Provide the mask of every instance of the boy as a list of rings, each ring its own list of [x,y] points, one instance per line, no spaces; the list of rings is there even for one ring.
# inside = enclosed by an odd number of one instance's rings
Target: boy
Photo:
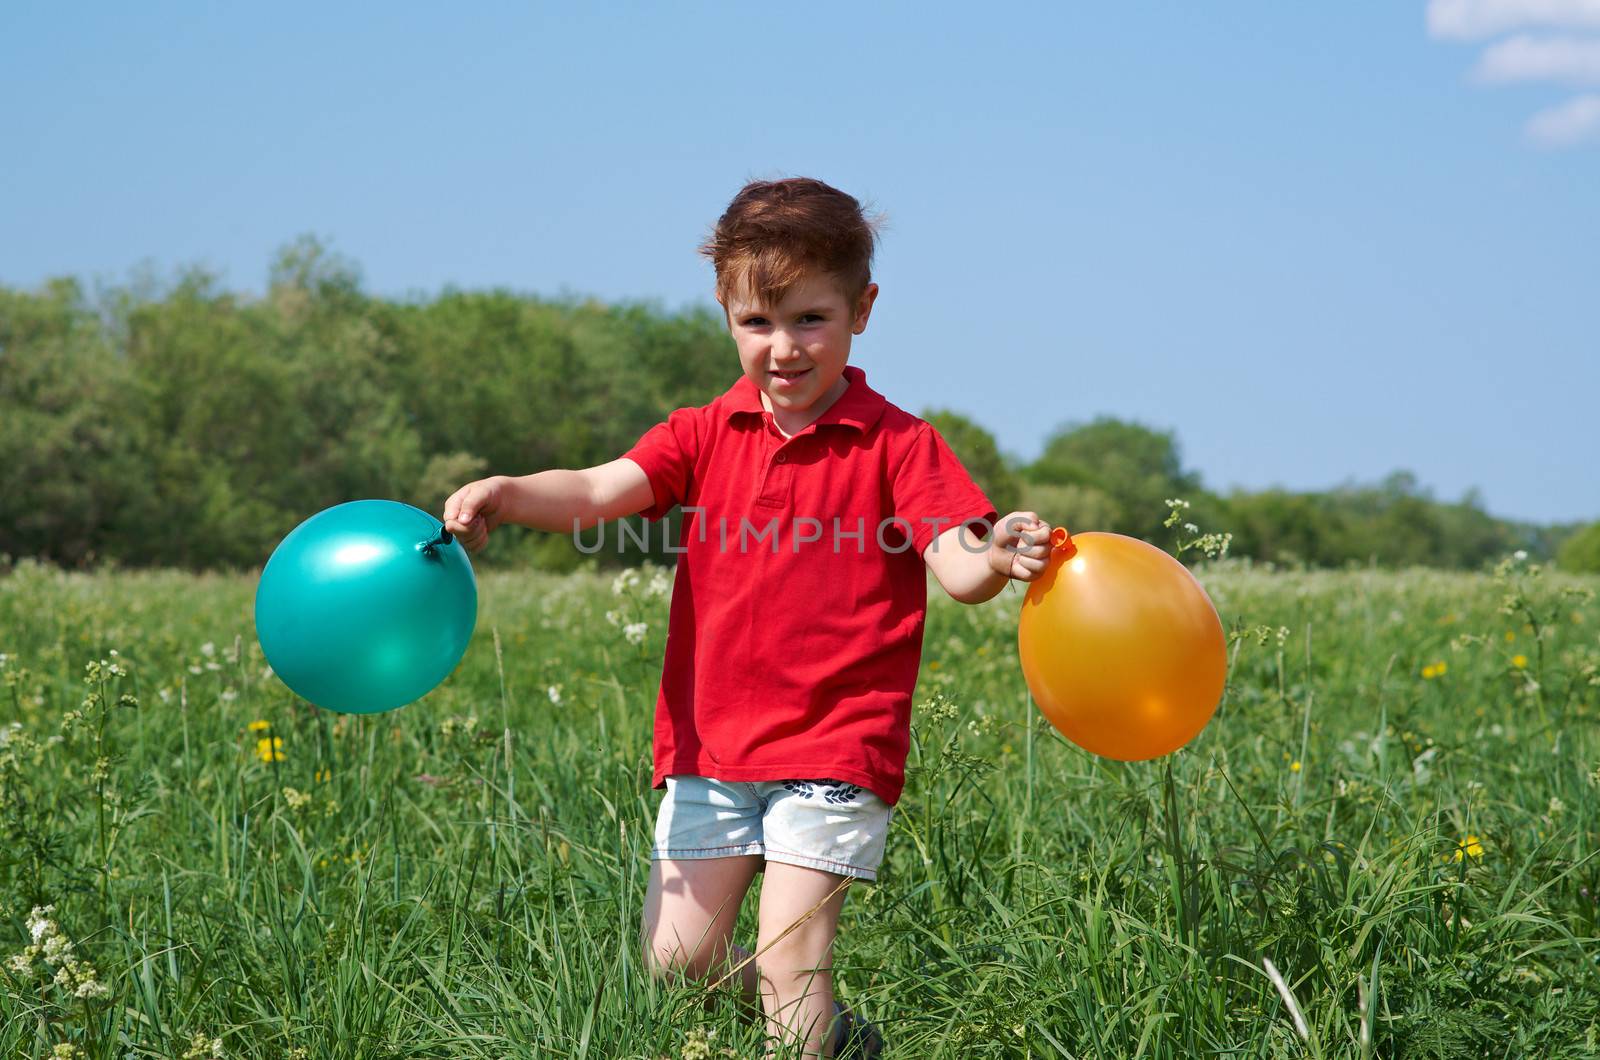
[[[654,787],[664,787],[642,924],[646,962],[699,979],[739,963],[741,991],[752,1004],[759,995],[770,1036],[801,1043],[804,1056],[875,1056],[882,1045],[878,1031],[832,1001],[831,949],[848,879],[874,880],[903,778],[926,606],[926,569],[957,600],[976,604],[997,594],[1009,578],[1031,581],[1047,566],[1049,527],[1028,511],[995,522],[995,511],[932,426],[886,402],[848,362],[852,336],[864,332],[879,288],[869,280],[875,233],[854,198],[813,179],[750,183],[735,197],[704,246],[744,374],[732,388],[708,406],[676,410],[617,461],[580,471],[558,470],[470,482],[445,502],[444,525],[474,552],[502,521],[567,532],[639,512],[654,520],[681,504],[684,516],[654,732]],[[757,871],[764,871],[756,961],[730,941],[739,906]]]

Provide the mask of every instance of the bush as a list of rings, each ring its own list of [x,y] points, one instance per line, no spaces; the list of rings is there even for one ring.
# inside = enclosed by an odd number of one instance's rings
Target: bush
[[[1558,550],[1556,560],[1558,565],[1565,570],[1576,573],[1600,573],[1600,522],[1595,522],[1579,530],[1564,541]]]

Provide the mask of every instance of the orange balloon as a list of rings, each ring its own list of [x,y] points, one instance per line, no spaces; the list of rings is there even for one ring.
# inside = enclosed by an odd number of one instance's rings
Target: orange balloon
[[[1057,527],[1049,567],[1029,585],[1019,621],[1019,648],[1024,677],[1043,714],[1068,740],[1094,754],[1129,762],[1164,756],[1189,742],[1208,723],[1221,699],[1227,668],[1225,634],[1213,603],[1187,569],[1169,554],[1143,541],[1118,534],[1091,532],[1073,536]]]

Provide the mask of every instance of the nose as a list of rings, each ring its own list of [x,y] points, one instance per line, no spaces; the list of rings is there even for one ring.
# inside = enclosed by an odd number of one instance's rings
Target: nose
[[[798,343],[790,336],[782,331],[774,335],[771,349],[774,362],[781,363],[791,363],[799,359],[802,353]]]

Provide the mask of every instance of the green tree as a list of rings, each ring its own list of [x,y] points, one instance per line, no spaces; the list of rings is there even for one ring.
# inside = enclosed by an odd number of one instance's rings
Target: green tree
[[[1326,565],[1338,562],[1340,540],[1344,537],[1342,521],[1338,513],[1319,495],[1295,493],[1280,489],[1271,489],[1254,493],[1236,492],[1227,498],[1225,519],[1228,531],[1235,535],[1230,548],[1231,553],[1289,565]]]
[[[921,416],[937,430],[956,455],[968,473],[990,499],[999,516],[1020,508],[1022,494],[1020,482],[1003,457],[993,435],[968,417],[952,410],[926,410]]]
[[[1557,552],[1557,563],[1563,570],[1585,573],[1600,573],[1600,522],[1595,522],[1577,531],[1564,541]]]
[[[1101,417],[1087,424],[1067,425],[1049,438],[1040,457],[1023,471],[1030,484],[1088,487],[1110,500],[1115,524],[1104,528],[1164,544],[1171,533],[1162,525],[1168,513],[1165,499],[1179,497],[1192,500],[1197,521],[1202,517],[1202,503],[1196,500],[1202,489],[1198,474],[1183,470],[1175,435],[1111,417]],[[1209,515],[1212,507],[1207,499],[1203,514]],[[1070,520],[1072,513],[1061,513],[1058,518]]]
[[[141,428],[129,399],[129,368],[105,339],[95,314],[75,280],[52,281],[35,294],[0,289],[0,513],[0,553],[31,556],[66,566],[86,566],[104,558],[127,559],[129,554],[110,528],[121,515],[140,504],[149,488],[150,471],[140,458]]]

